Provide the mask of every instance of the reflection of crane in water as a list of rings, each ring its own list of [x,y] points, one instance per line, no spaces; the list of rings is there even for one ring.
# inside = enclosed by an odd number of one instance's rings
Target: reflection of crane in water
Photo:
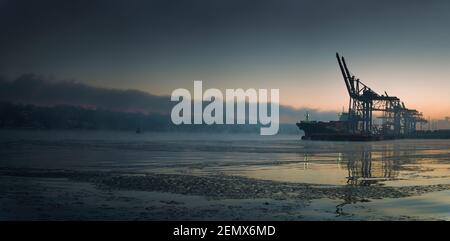
[[[348,173],[347,180],[347,184],[354,185],[368,186],[377,181],[373,180],[367,180],[372,178],[372,153],[364,151],[360,153],[360,158],[357,157],[358,154],[354,154],[348,157],[347,167]]]
[[[379,153],[371,149],[373,148],[365,146],[359,151],[344,152],[339,157],[347,161],[347,171],[348,169],[347,183],[350,187],[355,186],[365,186],[376,185],[381,180],[390,180],[398,177],[400,168],[401,166],[397,158],[399,155],[399,151],[396,146],[392,149],[387,149],[385,146],[380,152],[380,159],[373,158],[373,156]],[[367,202],[368,200],[355,197],[352,193],[352,188],[350,188],[342,198],[344,202],[336,206],[336,215],[346,215],[343,210],[343,207],[348,204],[359,202]]]
[[[303,164],[303,168],[304,170],[308,169],[309,165],[309,157],[307,153],[305,153],[304,156]]]
[[[373,154],[372,150],[362,150],[356,153],[343,154],[347,161],[347,169],[348,171],[347,184],[351,185],[364,186],[369,186],[377,183],[381,180],[387,180],[392,179],[397,177],[399,172],[399,166],[395,164],[394,160],[395,159],[391,158],[394,152],[393,151],[383,150],[381,153],[381,158],[374,161]]]

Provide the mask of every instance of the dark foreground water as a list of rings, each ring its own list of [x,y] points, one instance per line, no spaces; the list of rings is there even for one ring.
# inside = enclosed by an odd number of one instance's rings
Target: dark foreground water
[[[400,140],[365,143],[321,142],[301,141],[298,136],[284,136],[264,137],[256,135],[221,134],[182,134],[79,131],[0,131],[0,219],[7,220],[41,219],[48,220],[132,220],[136,219],[149,220],[371,220],[450,219],[450,140]]]

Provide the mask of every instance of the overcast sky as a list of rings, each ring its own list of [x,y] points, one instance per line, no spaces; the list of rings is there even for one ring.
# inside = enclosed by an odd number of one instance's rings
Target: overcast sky
[[[22,74],[35,73],[59,79],[72,79],[95,86],[124,89],[136,89],[158,95],[167,95],[177,88],[193,88],[193,80],[204,80],[204,88],[280,88],[280,103],[297,107],[307,107],[325,110],[339,110],[348,103],[348,96],[334,56],[337,50],[346,57],[351,71],[376,91],[396,95],[406,102],[408,107],[420,109],[427,116],[439,118],[450,114],[450,1],[382,1],[346,0],[334,1],[308,0],[256,1],[226,0],[172,1],[54,0],[25,1],[21,0],[0,0],[0,75],[7,79],[13,79]]]

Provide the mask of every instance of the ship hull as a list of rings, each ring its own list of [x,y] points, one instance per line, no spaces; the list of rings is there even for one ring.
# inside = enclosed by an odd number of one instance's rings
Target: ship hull
[[[301,138],[304,140],[334,141],[377,141],[389,139],[393,139],[379,135],[370,135],[366,134],[350,133],[346,127],[345,122],[301,122],[296,124],[299,129],[304,131],[305,135]]]
[[[310,134],[312,135],[302,137],[303,140],[308,140],[327,141],[378,141],[383,140],[382,136],[372,135],[349,134],[348,134]]]

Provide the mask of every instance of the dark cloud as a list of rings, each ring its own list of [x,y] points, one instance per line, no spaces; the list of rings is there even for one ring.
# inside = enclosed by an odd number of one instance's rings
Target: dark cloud
[[[149,114],[153,113],[170,115],[171,108],[176,102],[171,102],[169,96],[157,96],[138,90],[123,90],[94,87],[86,84],[74,81],[52,81],[40,76],[31,74],[27,74],[19,77],[13,81],[0,80],[0,101],[6,101],[16,103],[41,105],[43,106],[66,105],[72,105],[95,109],[102,109],[127,112],[140,112]],[[307,111],[313,120],[333,120],[337,118],[337,113],[317,110],[308,108],[301,108],[299,109],[288,106],[280,105],[280,121],[283,123],[293,123],[305,118]]]
[[[50,81],[42,77],[32,74],[22,75],[22,76],[11,82],[5,81],[0,81],[0,100],[21,103],[28,103],[47,106],[64,104],[80,106],[88,108],[99,108],[117,111],[155,113],[166,113],[170,106],[169,98],[165,96],[157,96],[144,92],[136,90],[124,90],[100,88],[73,81]]]
[[[218,1],[202,0],[176,1],[172,0],[139,0],[125,1],[103,0],[45,0],[39,1],[25,0],[0,1],[0,72],[12,76],[26,72],[82,77],[104,76],[107,84],[114,86],[109,74],[114,71],[133,76],[141,63],[149,73],[160,72],[169,77],[174,69],[188,68],[192,70],[202,69],[206,65],[218,66],[219,70],[228,65],[235,67],[244,64],[238,60],[256,63],[264,56],[269,59],[281,55],[286,62],[298,61],[298,65],[307,64],[309,59],[301,56],[320,56],[327,59],[330,54],[339,49],[357,52],[388,49],[398,51],[399,47],[417,51],[440,45],[446,49],[449,36],[447,29],[450,5],[447,1],[436,0],[432,1],[403,0],[399,1],[376,0],[346,0],[336,1],[286,0],[282,1],[256,0],[243,1],[235,0]]]

